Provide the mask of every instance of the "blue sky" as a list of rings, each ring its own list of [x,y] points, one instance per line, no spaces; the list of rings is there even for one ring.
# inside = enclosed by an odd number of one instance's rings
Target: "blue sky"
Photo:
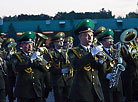
[[[68,12],[72,11],[79,12],[98,12],[103,8],[105,8],[106,11],[111,10],[113,14],[114,15],[119,16],[123,16],[123,17],[131,11],[132,12],[136,12],[136,9],[138,12],[137,0],[0,0],[1,1],[0,12],[0,17],[12,15],[11,16],[22,14],[43,14],[41,13],[50,15],[48,16],[53,16],[58,12]]]

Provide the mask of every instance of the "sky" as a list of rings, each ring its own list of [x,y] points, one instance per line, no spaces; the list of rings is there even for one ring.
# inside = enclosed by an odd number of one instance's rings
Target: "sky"
[[[66,12],[68,13],[72,11],[79,12],[99,12],[103,7],[107,12],[108,10],[112,11],[113,16],[114,15],[116,15],[117,18],[119,16],[126,17],[124,16],[130,12],[137,12],[138,14],[138,6],[137,4],[138,0],[0,0],[1,3],[0,8],[0,17],[9,16],[11,16],[23,14],[32,14],[36,15],[41,14],[46,14],[50,16],[54,16],[59,12]]]

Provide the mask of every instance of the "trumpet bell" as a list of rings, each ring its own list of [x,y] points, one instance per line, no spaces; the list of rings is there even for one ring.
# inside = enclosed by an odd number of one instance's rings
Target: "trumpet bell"
[[[135,29],[131,28],[132,29],[128,29],[123,32],[120,37],[120,40],[125,43],[128,43],[134,40],[137,36],[137,31]]]
[[[36,45],[37,50],[39,47],[40,47],[44,40],[48,39],[48,37],[43,34],[39,33],[37,33],[38,37],[38,39]]]

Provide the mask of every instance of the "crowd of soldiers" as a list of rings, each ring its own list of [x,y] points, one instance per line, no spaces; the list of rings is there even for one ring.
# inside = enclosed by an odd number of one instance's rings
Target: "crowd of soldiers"
[[[5,42],[1,37],[0,40],[0,98],[0,102],[6,102],[6,96],[8,96],[8,102],[14,102],[16,98],[18,102],[46,102],[45,98],[48,98],[49,92],[53,90],[55,102],[133,102],[138,100],[138,66],[137,62],[138,56],[138,46],[137,31],[134,29],[128,29],[122,33],[120,41],[115,44],[113,43],[114,39],[114,33],[112,29],[108,29],[102,26],[94,31],[94,22],[90,19],[84,19],[77,24],[74,30],[74,34],[79,38],[80,43],[77,47],[73,47],[74,38],[71,36],[66,37],[64,32],[59,32],[53,37],[51,42],[53,46],[49,49],[42,44],[44,40],[49,39],[43,34],[39,33],[35,33],[31,31],[26,32],[19,37],[18,42],[17,42],[12,38],[8,38]],[[17,48],[17,43],[18,43],[18,51]]]

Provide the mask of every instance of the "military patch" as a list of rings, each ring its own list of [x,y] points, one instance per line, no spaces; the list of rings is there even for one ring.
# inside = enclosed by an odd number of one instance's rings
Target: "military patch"
[[[89,71],[91,70],[91,66],[90,63],[88,64],[84,67],[84,70]]]
[[[32,68],[31,67],[26,69],[25,68],[25,72],[29,74],[32,73]]]

